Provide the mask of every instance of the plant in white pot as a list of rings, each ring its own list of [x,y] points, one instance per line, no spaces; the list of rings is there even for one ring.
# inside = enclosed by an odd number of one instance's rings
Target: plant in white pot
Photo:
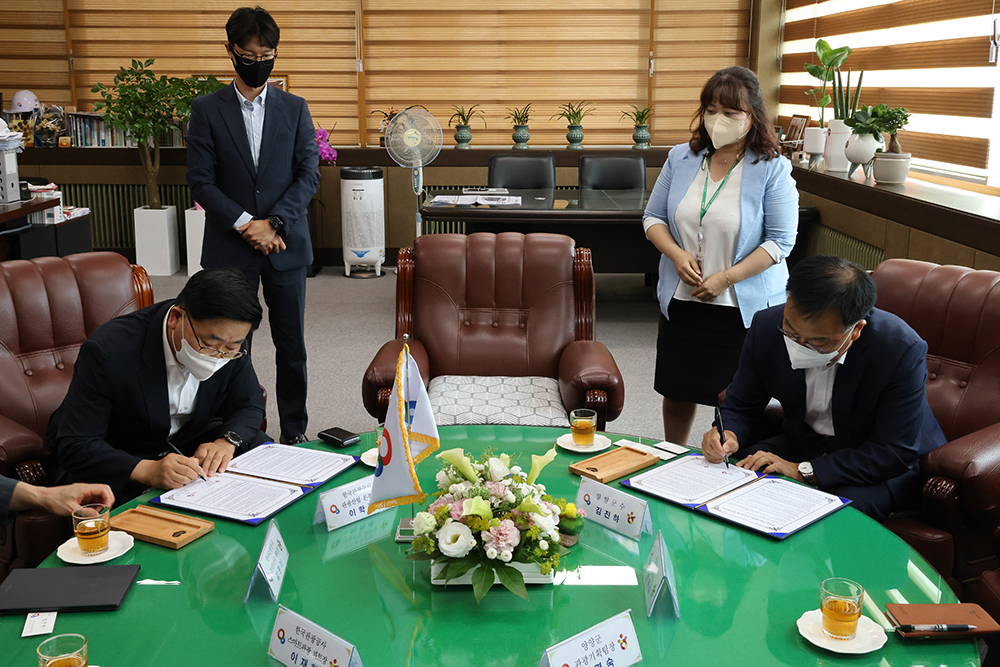
[[[903,153],[896,134],[907,125],[910,114],[904,107],[890,108],[882,103],[872,108],[872,123],[880,132],[890,134],[890,139],[887,151],[876,152],[873,164],[873,176],[876,182],[884,184],[900,184],[905,183],[909,172],[911,154]]]
[[[852,52],[852,48],[845,46],[833,48],[824,40],[820,39],[816,44],[816,55],[821,64],[806,63],[805,68],[808,73],[821,81],[822,87],[808,90],[805,93],[811,95],[819,108],[819,123],[823,126],[826,105],[833,103],[834,118],[830,121],[827,133],[828,138],[824,155],[827,171],[848,171],[850,163],[844,154],[844,149],[851,132],[844,122],[853,116],[858,107],[864,71],[859,74],[858,82],[852,96],[851,83],[851,70],[847,71],[846,82],[841,69]],[[830,93],[826,93],[828,82],[830,85]]]
[[[845,124],[853,130],[845,148],[845,154],[851,165],[849,172],[849,177],[853,175],[859,165],[863,165],[863,170],[866,178],[871,178],[872,161],[873,157],[883,144],[882,132],[878,126],[876,117],[872,114],[873,108],[869,106],[861,105],[851,119],[846,119]]]

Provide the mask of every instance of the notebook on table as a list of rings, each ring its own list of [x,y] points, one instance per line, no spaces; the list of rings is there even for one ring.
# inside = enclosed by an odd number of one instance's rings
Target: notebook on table
[[[138,564],[124,565],[96,565],[80,567],[24,569],[14,569],[0,586],[0,615],[52,611],[103,611],[119,609],[140,568]]]

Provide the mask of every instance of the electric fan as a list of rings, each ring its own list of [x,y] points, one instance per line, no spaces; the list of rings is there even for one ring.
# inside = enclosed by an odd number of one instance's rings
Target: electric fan
[[[397,114],[389,123],[385,131],[386,147],[391,158],[402,167],[412,169],[412,184],[414,193],[417,197],[416,236],[420,236],[422,232],[422,220],[419,212],[420,200],[423,190],[423,177],[422,168],[432,162],[438,155],[443,144],[443,133],[440,124],[433,115],[422,109],[412,107]]]

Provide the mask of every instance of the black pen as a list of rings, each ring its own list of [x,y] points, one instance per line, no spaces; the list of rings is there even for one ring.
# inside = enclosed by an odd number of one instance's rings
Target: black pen
[[[901,625],[896,629],[900,632],[963,632],[977,629],[977,626],[964,624],[931,624],[927,625]]]
[[[181,456],[185,456],[179,449],[168,440],[167,445],[176,453]],[[207,482],[207,480],[201,472],[199,472],[198,477],[202,480]],[[184,457],[187,458],[189,457]]]
[[[724,445],[726,441],[726,438],[723,425],[720,408],[716,405],[715,410],[715,421],[714,425],[718,431],[720,438],[721,444]],[[728,454],[724,453],[724,459],[727,469],[729,468],[729,461]]]

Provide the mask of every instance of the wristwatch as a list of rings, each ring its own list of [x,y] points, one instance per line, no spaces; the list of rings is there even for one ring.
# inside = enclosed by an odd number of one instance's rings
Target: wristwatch
[[[243,440],[238,434],[233,431],[227,431],[222,437],[236,448],[237,451],[241,450],[243,446]]]
[[[811,486],[817,487],[818,485],[812,464],[809,461],[805,461],[798,464],[797,470],[802,476],[807,484]]]
[[[283,228],[284,224],[283,220],[277,215],[268,216],[268,220],[271,226],[275,231],[279,231]]]

